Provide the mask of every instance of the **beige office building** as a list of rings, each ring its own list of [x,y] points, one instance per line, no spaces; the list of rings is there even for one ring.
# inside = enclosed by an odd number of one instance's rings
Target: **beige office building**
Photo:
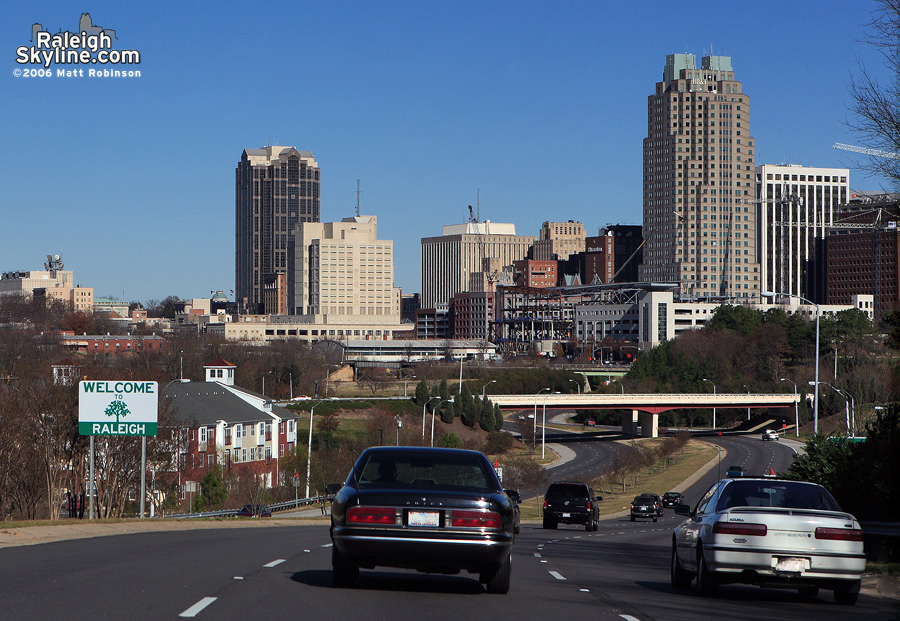
[[[330,223],[299,223],[294,232],[296,243],[294,270],[293,298],[289,303],[291,314],[314,317],[313,322],[320,324],[340,323],[344,324],[361,323],[369,325],[400,326],[400,289],[394,286],[393,241],[377,239],[377,216],[357,216]]]
[[[485,259],[498,259],[493,263],[507,268],[518,260],[524,259],[536,240],[534,236],[516,236],[515,224],[486,221],[443,226],[441,237],[421,238],[421,309],[434,309],[447,304],[458,293],[471,291],[470,276],[484,272]],[[496,274],[492,273],[475,280],[496,282],[502,275],[501,270],[496,270]]]
[[[754,161],[755,141],[750,134],[750,101],[735,78],[730,56],[704,56],[698,70],[694,54],[673,54],[667,56],[662,80],[648,99],[648,137],[643,140],[644,183],[643,190],[643,231],[645,242],[639,279],[645,282],[679,282],[683,295],[695,297],[723,297],[737,302],[758,300],[760,285],[760,268],[757,256],[757,218]]]
[[[572,255],[585,251],[585,245],[586,235],[583,223],[570,220],[566,222],[543,222],[540,232],[539,238],[534,244],[533,259],[541,261],[552,260],[566,260]]]
[[[93,312],[94,301],[93,288],[74,285],[74,271],[59,269],[38,270],[22,271],[13,271],[0,274],[0,295],[21,295],[27,298],[41,297],[47,300],[57,300],[65,303],[73,310],[88,313]]]

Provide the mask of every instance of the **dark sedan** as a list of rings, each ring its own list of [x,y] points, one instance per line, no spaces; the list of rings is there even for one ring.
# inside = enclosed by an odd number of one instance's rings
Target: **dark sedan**
[[[414,569],[422,572],[454,574],[464,570],[477,575],[489,593],[507,593],[510,585],[510,554],[515,535],[513,502],[503,489],[488,459],[480,452],[454,449],[405,447],[378,447],[365,450],[355,463],[345,483],[336,493],[332,506],[331,525],[333,582],[340,587],[352,587],[358,579],[360,568],[389,567]]]
[[[663,507],[673,508],[679,504],[684,503],[684,499],[683,495],[679,492],[665,492],[662,497],[662,503]]]
[[[266,505],[256,504],[247,504],[235,513],[235,517],[272,517],[271,511],[269,509]]]

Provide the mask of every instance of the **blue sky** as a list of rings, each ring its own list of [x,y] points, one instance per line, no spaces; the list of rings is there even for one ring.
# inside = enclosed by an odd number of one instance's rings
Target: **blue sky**
[[[660,79],[667,53],[731,55],[736,77],[751,100],[750,133],[757,141],[757,163],[853,167],[852,154],[831,149],[834,142],[856,143],[846,127],[849,79],[860,59],[883,74],[877,54],[860,42],[873,2],[840,0],[737,3],[709,2],[518,2],[167,2],[11,3],[0,25],[8,66],[0,99],[3,105],[0,212],[0,271],[41,269],[46,254],[60,253],[80,284],[94,287],[95,295],[142,301],[173,295],[191,299],[234,287],[234,170],[243,149],[281,143],[312,151],[322,170],[322,221],[336,221],[355,212],[357,178],[361,184],[361,213],[378,216],[380,238],[394,240],[396,281],[407,293],[420,291],[420,238],[441,235],[441,225],[464,222],[480,188],[482,219],[515,223],[519,234],[536,235],[543,220],[581,220],[590,234],[608,223],[641,224],[641,141],[646,135],[646,101]],[[141,51],[140,79],[16,78],[15,48],[29,43],[33,22],[51,31],[76,29],[81,12],[90,13],[95,24],[118,32],[117,48]],[[880,189],[883,181],[850,171],[853,189]]]

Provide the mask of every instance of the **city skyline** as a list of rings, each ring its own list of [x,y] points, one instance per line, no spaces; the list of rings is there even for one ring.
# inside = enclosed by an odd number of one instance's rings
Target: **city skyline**
[[[242,150],[278,143],[313,153],[326,174],[322,186],[321,221],[335,222],[355,214],[357,178],[361,184],[360,213],[378,217],[380,238],[394,241],[396,284],[409,294],[420,290],[420,239],[439,236],[442,225],[463,223],[480,193],[480,219],[514,223],[518,234],[538,236],[542,221],[581,220],[589,236],[608,224],[642,224],[642,141],[647,137],[647,86],[660,81],[665,55],[685,52],[728,56],[753,106],[754,164],[800,164],[817,167],[848,167],[853,190],[877,190],[884,184],[857,171],[852,154],[831,149],[833,142],[858,143],[846,128],[849,79],[859,57],[878,75],[886,74],[875,51],[860,42],[872,3],[832,2],[809,6],[766,2],[725,10],[710,2],[626,9],[614,17],[599,3],[575,2],[553,8],[537,3],[470,3],[466,6],[349,3],[338,7],[259,7],[249,14],[240,3],[222,3],[215,13],[169,2],[141,8],[100,1],[84,8],[96,24],[116,31],[116,47],[141,50],[140,79],[16,78],[9,65],[6,102],[10,120],[2,130],[7,145],[4,220],[16,218],[0,246],[0,271],[36,270],[47,253],[61,254],[79,282],[101,296],[140,301],[172,295],[188,298],[234,289],[234,165]],[[76,28],[80,10],[42,2],[11,7],[1,28],[10,54],[29,41],[34,22],[51,32]],[[702,40],[692,33],[698,16],[703,16]]]

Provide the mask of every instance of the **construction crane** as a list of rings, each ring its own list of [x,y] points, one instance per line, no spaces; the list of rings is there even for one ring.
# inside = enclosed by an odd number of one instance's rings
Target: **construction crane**
[[[489,298],[489,294],[492,290],[494,281],[499,277],[498,271],[486,272],[484,262],[485,257],[484,237],[487,233],[486,228],[482,236],[479,226],[480,206],[480,189],[477,194],[478,215],[477,217],[472,205],[468,205],[469,217],[466,221],[472,225],[474,233],[478,238],[479,256],[480,260],[479,271],[486,275],[487,283],[487,289],[484,293],[485,307],[485,340],[490,341],[490,314],[488,306]],[[468,289],[468,282],[465,287]]]
[[[900,153],[881,150],[840,143],[835,143],[832,148],[843,150],[879,157],[884,157],[892,159],[900,159]]]

